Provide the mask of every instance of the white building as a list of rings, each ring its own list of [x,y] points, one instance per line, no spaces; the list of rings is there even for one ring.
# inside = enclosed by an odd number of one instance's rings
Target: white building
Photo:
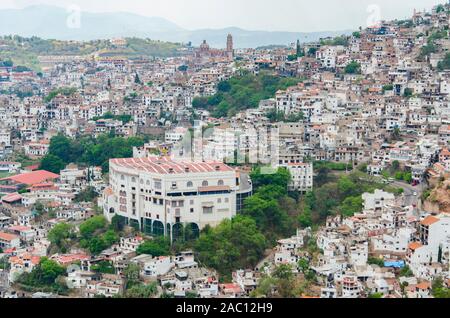
[[[292,191],[308,192],[313,190],[313,163],[290,163],[286,166],[289,171],[291,175],[291,181],[288,188]]]
[[[119,247],[123,250],[131,252],[135,252],[139,246],[140,245],[144,242],[142,237],[137,236],[135,237],[127,237],[129,238],[121,237],[120,240]]]
[[[391,193],[386,192],[377,189],[373,194],[369,193],[365,193],[361,196],[364,202],[364,210],[373,211],[380,211],[387,205],[393,204],[395,199],[395,195]]]
[[[166,256],[159,256],[161,257],[156,257],[148,261],[145,261],[143,265],[143,274],[146,276],[153,277],[157,277],[163,275],[165,275],[170,272],[171,269],[174,268],[174,263],[172,262],[170,257]]]
[[[3,161],[1,162],[0,163],[0,172],[14,173],[19,171],[21,167],[21,163],[15,162],[7,162]]]
[[[176,143],[182,140],[187,133],[188,131],[188,129],[183,127],[176,127],[176,128],[170,131],[166,131],[165,134],[165,142],[170,143]]]
[[[208,225],[215,226],[225,219],[229,219],[236,215],[238,195],[243,195],[239,188],[240,181],[235,170],[220,162],[190,162],[153,156],[146,158],[114,159],[110,161],[110,187],[104,191],[103,200],[103,208],[105,216],[110,220],[115,215],[121,216],[127,224],[141,229],[146,233],[154,235],[165,235],[175,239],[181,232],[182,225],[190,229],[194,235],[198,235],[199,230]],[[251,186],[247,189],[251,192]]]
[[[20,237],[16,235],[11,234],[2,232],[0,232],[0,248],[5,249],[11,248],[15,248],[20,247]]]

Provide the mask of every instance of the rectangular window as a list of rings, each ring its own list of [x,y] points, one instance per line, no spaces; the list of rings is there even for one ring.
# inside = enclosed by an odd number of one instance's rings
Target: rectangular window
[[[213,207],[203,207],[203,213],[206,214],[212,214],[213,212]]]

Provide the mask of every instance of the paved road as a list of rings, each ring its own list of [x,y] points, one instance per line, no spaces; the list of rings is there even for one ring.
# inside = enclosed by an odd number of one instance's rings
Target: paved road
[[[416,207],[420,208],[421,202],[420,198],[421,198],[423,191],[424,193],[425,186],[423,185],[413,186],[409,184],[402,182],[396,181],[391,183],[391,185],[396,187],[403,188],[404,190],[403,196],[404,200],[404,205],[407,206],[415,205]],[[413,194],[416,193],[416,195]]]

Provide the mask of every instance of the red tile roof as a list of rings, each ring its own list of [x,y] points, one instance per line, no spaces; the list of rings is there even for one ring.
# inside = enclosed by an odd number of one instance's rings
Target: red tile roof
[[[89,258],[89,256],[88,255],[79,253],[80,254],[68,254],[58,255],[52,258],[54,259],[54,260],[63,265],[70,264],[74,262],[84,260],[88,260]]]
[[[48,171],[42,170],[38,170],[40,171],[35,171],[27,173],[17,175],[1,179],[0,180],[1,181],[8,180],[28,185],[33,185],[42,183],[46,181],[55,179],[59,177],[59,175]]]
[[[161,174],[177,174],[192,173],[215,172],[225,172],[234,171],[232,168],[221,162],[212,162],[214,161],[204,162],[175,161],[170,158],[164,157],[151,157],[147,158],[137,158],[115,159],[111,159],[111,164],[126,168]]]
[[[22,196],[20,194],[16,193],[10,193],[12,194],[5,195],[1,200],[5,202],[10,203],[18,201],[22,199]]]
[[[424,290],[431,289],[431,285],[430,282],[423,282],[416,285],[417,290],[418,289]]]
[[[0,233],[0,239],[6,241],[11,241],[15,239],[19,239],[19,237],[15,235],[7,233],[1,232]]]
[[[428,216],[428,217],[424,219],[421,223],[422,225],[427,226],[431,225],[437,222],[439,222],[439,219],[433,216]]]
[[[34,171],[39,169],[39,164],[34,164],[36,165],[31,165],[24,168],[25,170],[30,171]]]
[[[25,231],[29,231],[33,229],[31,227],[16,225],[18,226],[12,226],[8,228],[8,230],[13,231],[19,231],[17,232]]]
[[[422,244],[417,242],[412,242],[414,243],[410,243],[408,247],[410,248],[408,249],[415,250],[423,246]]]

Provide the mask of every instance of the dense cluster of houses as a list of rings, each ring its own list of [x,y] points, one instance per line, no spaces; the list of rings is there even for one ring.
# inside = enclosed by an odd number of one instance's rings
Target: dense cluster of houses
[[[167,292],[181,298],[192,292],[201,297],[246,297],[257,287],[261,272],[252,270],[238,270],[232,274],[232,283],[220,284],[216,273],[200,266],[190,250],[171,256],[136,255],[136,250],[143,240],[140,236],[122,237],[120,242],[94,258],[81,249],[69,253],[48,255],[48,230],[60,222],[80,223],[96,213],[93,203],[74,202],[78,194],[89,189],[101,195],[97,204],[109,221],[116,215],[146,235],[174,237],[180,224],[188,225],[195,235],[207,225],[216,225],[240,212],[244,199],[252,194],[252,183],[245,169],[234,168],[226,164],[244,158],[242,163],[262,163],[287,168],[293,177],[288,190],[306,193],[314,188],[313,160],[366,166],[368,175],[381,176],[394,165],[411,174],[411,187],[440,185],[450,174],[450,71],[443,65],[449,48],[450,4],[427,12],[415,12],[409,23],[385,21],[344,38],[345,44],[326,39],[319,43],[293,44],[288,47],[265,49],[234,49],[231,34],[224,50],[211,49],[205,40],[199,48],[187,47],[180,56],[168,58],[127,58],[96,56],[46,59],[43,73],[17,71],[13,66],[0,66],[0,92],[0,110],[0,172],[6,175],[0,179],[0,259],[6,259],[9,265],[0,271],[0,296],[11,297],[17,296],[10,288],[20,274],[31,271],[44,255],[69,268],[67,283],[83,297],[113,296],[123,294],[125,281],[122,271],[131,263],[139,265],[142,280],[158,282],[158,295]],[[374,293],[389,297],[431,297],[431,283],[437,277],[449,278],[450,241],[449,206],[429,211],[405,198],[377,190],[363,195],[364,212],[347,218],[332,217],[315,234],[309,229],[299,231],[291,238],[280,240],[271,260],[272,265],[290,264],[298,274],[298,261],[307,257],[321,284],[320,297],[364,297]],[[102,179],[101,167],[80,167],[71,163],[58,174],[23,166],[10,157],[19,152],[32,159],[40,159],[48,153],[52,137],[60,133],[74,139],[83,136],[99,136],[106,133],[126,137],[144,134],[155,137],[143,146],[133,148],[133,158],[110,160],[109,181]],[[260,101],[258,107],[244,110],[229,118],[215,118],[206,109],[193,109],[194,97],[210,97],[218,92],[218,84],[245,71],[259,75],[263,70],[279,76],[301,78],[298,84],[276,92],[273,98]],[[322,253],[316,261],[304,249],[306,237],[313,237]],[[112,262],[115,274],[101,274],[90,269],[101,261]],[[54,215],[50,220],[40,221],[40,202],[45,211]],[[186,143],[192,132],[200,132],[200,140]],[[413,273],[407,277],[399,274],[406,267]],[[125,45],[126,39],[114,39],[115,45]],[[434,52],[424,53],[431,42]],[[25,97],[13,92],[27,93]],[[40,293],[34,297],[50,296]]]

